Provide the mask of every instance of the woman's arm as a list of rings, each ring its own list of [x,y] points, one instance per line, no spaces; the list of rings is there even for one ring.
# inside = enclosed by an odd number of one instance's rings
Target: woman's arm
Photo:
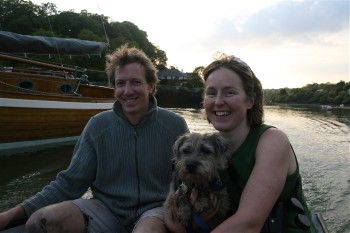
[[[214,233],[225,232],[260,232],[267,218],[283,189],[290,167],[297,167],[290,161],[296,161],[289,158],[294,157],[289,141],[286,135],[282,131],[272,128],[265,131],[261,137],[256,150],[256,161],[252,172],[242,194],[237,212],[221,224],[213,231]]]

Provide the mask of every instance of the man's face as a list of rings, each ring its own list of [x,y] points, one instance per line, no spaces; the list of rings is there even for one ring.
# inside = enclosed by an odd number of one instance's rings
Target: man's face
[[[115,76],[115,95],[118,101],[121,105],[124,113],[129,120],[133,124],[137,124],[142,118],[148,110],[149,102],[149,97],[153,90],[155,88],[153,84],[147,83],[146,78],[145,68],[141,64],[137,63],[130,63],[119,69],[115,71],[114,78]]]

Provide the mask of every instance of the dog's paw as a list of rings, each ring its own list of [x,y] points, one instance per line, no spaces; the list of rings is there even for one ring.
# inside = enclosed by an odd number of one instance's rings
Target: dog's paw
[[[197,213],[203,213],[205,212],[212,207],[212,203],[211,202],[208,198],[204,197],[200,198],[198,198],[194,204],[194,212]]]
[[[178,221],[183,225],[187,227],[191,220],[191,208],[187,207],[181,207],[180,209],[179,207],[177,213]]]

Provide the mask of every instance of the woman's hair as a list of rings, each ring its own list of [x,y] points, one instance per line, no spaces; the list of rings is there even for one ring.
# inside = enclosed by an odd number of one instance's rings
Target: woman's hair
[[[257,125],[263,123],[264,112],[263,107],[263,91],[261,83],[250,68],[245,62],[238,58],[234,56],[228,56],[224,54],[220,54],[222,55],[217,59],[208,65],[203,71],[203,77],[205,82],[210,74],[214,71],[220,68],[225,68],[230,70],[236,73],[240,78],[243,85],[243,88],[247,96],[254,99],[254,104],[251,109],[247,110],[247,122],[249,126]]]
[[[115,79],[114,75],[116,70],[123,68],[125,65],[133,63],[138,63],[142,65],[145,70],[147,84],[148,83],[156,85],[159,81],[157,77],[157,70],[150,59],[146,55],[144,52],[136,48],[129,48],[127,43],[116,50],[111,54],[106,55],[106,72],[109,79],[113,87],[115,86]],[[156,88],[154,88],[153,92],[150,94],[154,96],[156,92]]]

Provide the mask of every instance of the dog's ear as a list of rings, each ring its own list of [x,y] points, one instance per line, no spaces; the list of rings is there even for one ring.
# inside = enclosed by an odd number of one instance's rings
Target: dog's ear
[[[184,134],[179,137],[178,138],[175,142],[173,146],[173,152],[175,156],[175,158],[178,157],[178,156],[180,152],[179,150],[183,143],[188,139],[189,135],[189,133],[186,133]]]
[[[227,151],[228,153],[229,144],[228,140],[227,140],[221,136],[221,135],[217,133],[213,133],[212,137],[213,137],[214,142],[217,147],[218,150],[220,154],[226,154]]]

